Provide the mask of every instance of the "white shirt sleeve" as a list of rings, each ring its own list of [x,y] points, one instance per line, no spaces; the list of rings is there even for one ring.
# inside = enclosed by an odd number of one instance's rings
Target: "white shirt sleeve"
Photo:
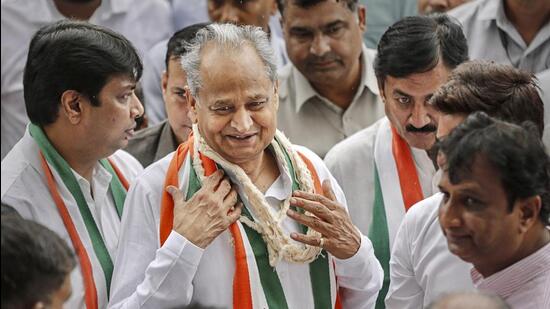
[[[378,293],[382,286],[383,280],[383,270],[379,262],[374,255],[374,250],[371,241],[357,229],[361,236],[361,243],[360,247],[355,255],[345,260],[334,258],[335,264],[335,273],[338,281],[343,308],[374,308]],[[336,180],[331,174],[321,159],[307,148],[297,147],[299,151],[307,156],[311,160],[315,167],[322,183],[326,178],[330,180],[332,189],[336,197],[337,201],[347,209],[346,199],[343,191]]]
[[[412,249],[410,248],[411,242],[409,238],[409,225],[411,224],[412,216],[406,215],[397,233],[391,255],[390,262],[390,286],[385,301],[386,308],[404,308],[422,308],[424,300],[424,293],[423,289],[419,284],[416,279],[412,261]]]
[[[174,308],[188,305],[193,294],[193,287],[192,282],[204,250],[197,247],[173,230],[162,247],[159,248],[157,217],[159,212],[157,208],[151,206],[159,204],[159,198],[154,198],[146,183],[138,181],[128,194],[125,204],[125,211],[123,216],[119,249],[115,265],[111,289],[109,308]]]

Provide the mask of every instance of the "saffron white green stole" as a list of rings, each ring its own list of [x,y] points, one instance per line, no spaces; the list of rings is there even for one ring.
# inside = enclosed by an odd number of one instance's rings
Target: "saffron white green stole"
[[[262,237],[257,231],[238,221],[231,225],[229,229],[234,240],[236,269],[233,282],[233,307],[249,309],[254,308],[289,308],[276,269],[270,265],[267,247]],[[309,264],[309,270],[314,304],[314,308],[341,308],[332,257],[323,250],[322,254]],[[186,200],[190,199],[201,187],[201,183],[191,163],[192,157],[193,137],[191,136],[187,142],[180,145],[174,155],[166,177],[165,185],[171,184],[179,187],[177,172],[187,164],[189,169],[186,194]],[[173,215],[173,201],[169,201],[164,193],[161,208],[160,237],[162,244],[172,229]],[[213,173],[218,167],[212,160],[201,154],[202,165],[207,176]],[[301,189],[296,177],[289,155],[285,151],[285,158],[292,180],[292,189],[297,190]],[[311,162],[302,156],[312,175],[320,186],[316,173],[312,168]],[[248,209],[244,206],[242,216],[246,216],[250,221],[254,220]],[[307,227],[302,226],[302,231],[306,233]],[[173,167],[178,167],[175,174]],[[238,196],[242,200],[244,196]]]
[[[417,170],[419,165],[428,168],[432,167],[434,173],[433,164],[424,150],[411,149],[392,127],[389,121],[386,117],[379,127],[376,136],[374,151],[374,179],[375,191],[372,221],[368,235],[373,244],[376,257],[380,262],[384,271],[384,282],[376,303],[376,308],[385,308],[384,302],[389,286],[389,261],[394,238],[407,210],[413,205],[424,198]]]

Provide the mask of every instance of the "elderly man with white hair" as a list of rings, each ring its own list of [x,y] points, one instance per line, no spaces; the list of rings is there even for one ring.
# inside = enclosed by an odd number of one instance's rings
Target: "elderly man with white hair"
[[[292,145],[277,129],[278,87],[275,61],[267,36],[259,27],[212,24],[200,31],[182,62],[188,77],[187,99],[190,103],[193,122],[193,135],[174,152],[149,167],[128,194],[126,211],[124,215],[110,303],[110,308],[171,308],[188,306],[234,308],[372,308],[382,283],[382,270],[374,255],[371,242],[351,223],[342,191],[320,158],[308,149]]]

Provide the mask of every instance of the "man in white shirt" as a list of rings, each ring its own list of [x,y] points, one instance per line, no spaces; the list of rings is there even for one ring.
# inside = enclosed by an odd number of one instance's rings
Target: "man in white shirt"
[[[499,295],[513,308],[550,308],[550,302],[550,213],[550,159],[541,142],[539,130],[531,122],[520,126],[491,118],[483,113],[474,113],[456,128],[439,144],[442,155],[443,174],[439,185],[443,198],[439,211],[439,221],[451,252],[463,260],[472,264],[471,277],[475,287],[479,290]]]
[[[372,124],[384,115],[383,106],[379,96],[373,67],[375,51],[365,47],[362,41],[362,35],[365,29],[365,8],[355,0],[341,1],[315,1],[286,0],[278,2],[281,13],[283,29],[288,55],[291,63],[279,71],[280,95],[280,107],[278,113],[279,128],[295,143],[306,146],[323,158],[332,146],[356,132]]]
[[[173,30],[170,8],[167,1],[149,0],[11,0],[1,1],[1,73],[2,77],[1,86],[1,157],[3,158],[23,135],[27,124],[29,120],[26,115],[22,81],[25,61],[29,42],[33,34],[41,27],[56,21],[68,18],[83,20],[112,29],[124,35],[131,41],[142,57],[156,43],[170,36]]]
[[[550,2],[546,0],[533,0],[529,1],[519,0],[476,0],[458,7],[448,13],[458,19],[463,26],[463,30],[468,41],[470,59],[492,60],[498,63],[508,64],[528,72],[537,73],[550,69],[550,7]]]
[[[110,308],[170,308],[190,306],[233,308],[311,308],[315,306],[331,308],[338,304],[351,308],[371,308],[381,284],[382,273],[369,240],[352,224],[345,208],[345,198],[320,158],[305,148],[292,145],[276,128],[276,113],[278,104],[276,67],[266,33],[252,26],[240,27],[229,24],[212,24],[200,30],[182,63],[188,77],[187,99],[190,104],[194,122],[193,135],[174,152],[147,168],[131,191],[128,199],[115,269]]]
[[[201,7],[208,16],[203,22],[209,21],[220,23],[232,23],[240,25],[253,25],[259,27],[269,35],[270,43],[276,58],[277,68],[283,67],[288,61],[285,48],[285,44],[280,32],[279,19],[275,18],[277,11],[277,6],[275,0],[236,1],[233,0],[209,0]],[[163,121],[167,118],[167,114],[163,101],[161,87],[161,77],[166,68],[163,62],[164,56],[166,52],[167,41],[163,41],[154,46],[147,54],[144,61],[145,67],[143,81],[146,113],[151,124],[156,124]],[[185,18],[185,14],[179,15],[183,7],[182,3],[189,0],[177,1],[173,2],[175,18],[180,19]],[[200,1],[194,0],[190,6],[197,6]],[[193,12],[193,14],[201,15],[201,12],[197,13]],[[189,10],[188,4],[185,4]]]
[[[438,218],[438,212],[443,198],[442,194],[438,193],[413,206],[406,214],[398,231],[392,251],[390,263],[390,286],[386,301],[387,308],[413,308],[426,307],[444,293],[457,291],[472,290],[473,286],[469,274],[472,265],[464,262],[449,252],[446,240],[441,230]],[[494,117],[519,124],[525,121],[531,121],[537,125],[538,132],[542,135],[543,125],[543,104],[538,94],[536,82],[531,75],[507,65],[481,61],[472,61],[459,65],[452,73],[448,80],[432,97],[430,102],[441,114],[438,127],[437,138],[442,140],[469,115],[477,111],[483,111]],[[439,184],[441,168],[434,179],[435,184]]]
[[[435,165],[428,152],[434,144],[439,114],[428,102],[433,93],[444,83],[452,69],[467,59],[467,49],[466,40],[459,26],[444,15],[406,17],[393,25],[381,37],[375,62],[375,68],[380,93],[384,102],[386,116],[371,126],[362,130],[335,146],[327,155],[325,162],[343,189],[348,201],[351,216],[362,232],[369,235],[375,248],[375,252],[385,271],[385,285],[379,296],[377,307],[383,307],[385,294],[389,284],[389,259],[395,236],[407,209],[420,200],[432,195],[432,178],[435,172]]]
[[[143,112],[143,107],[133,92],[143,69],[138,54],[129,41],[120,35],[105,28],[82,22],[61,21],[40,29],[31,40],[23,82],[26,107],[28,116],[31,121],[23,137],[4,158],[1,165],[1,202],[13,207],[25,218],[38,221],[58,234],[71,245],[78,256],[78,265],[71,275],[74,290],[66,306],[72,308],[106,308],[114,260],[118,244],[119,230],[125,196],[129,184],[142,169],[141,165],[130,155],[118,149],[125,147],[133,134],[137,119]]]

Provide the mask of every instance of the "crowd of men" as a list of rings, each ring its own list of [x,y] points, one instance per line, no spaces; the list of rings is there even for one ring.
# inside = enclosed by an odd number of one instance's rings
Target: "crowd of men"
[[[425,0],[417,1],[337,0],[84,0],[2,0],[2,10],[2,182],[2,308],[542,308],[550,308],[550,10],[547,0]]]

